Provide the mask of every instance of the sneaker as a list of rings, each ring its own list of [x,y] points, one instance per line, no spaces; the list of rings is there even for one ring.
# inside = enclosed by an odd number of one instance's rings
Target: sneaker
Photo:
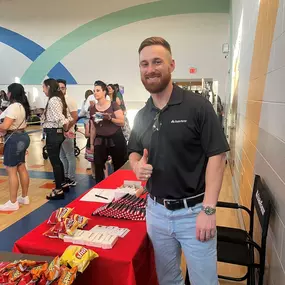
[[[74,187],[78,184],[77,183],[75,180],[71,180],[69,179],[68,185],[72,187]]]
[[[0,211],[17,211],[19,208],[19,204],[17,200],[15,203],[12,203],[9,199],[9,201],[2,205],[0,205]]]
[[[27,205],[31,202],[30,201],[28,196],[24,197],[21,196],[17,198],[17,200],[19,204]]]

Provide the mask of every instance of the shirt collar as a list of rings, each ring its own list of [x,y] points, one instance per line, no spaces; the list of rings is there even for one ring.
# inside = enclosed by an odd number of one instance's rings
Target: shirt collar
[[[169,102],[168,101],[167,106],[179,105],[180,104],[183,102],[183,89],[182,89],[175,84],[173,84],[173,88],[172,93],[170,97]],[[146,103],[148,108],[157,110],[157,107],[154,105],[152,97],[150,97]]]

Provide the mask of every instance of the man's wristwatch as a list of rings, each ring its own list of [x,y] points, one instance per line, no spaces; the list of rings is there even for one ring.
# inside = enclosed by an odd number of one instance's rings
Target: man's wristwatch
[[[202,206],[202,211],[204,211],[206,215],[212,215],[216,213],[216,208],[209,206]]]

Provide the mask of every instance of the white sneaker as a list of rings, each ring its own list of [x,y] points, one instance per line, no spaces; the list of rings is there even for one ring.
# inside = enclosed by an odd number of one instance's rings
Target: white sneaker
[[[20,196],[17,198],[17,200],[19,204],[27,205],[31,202],[30,201],[28,196],[24,197]]]
[[[15,203],[12,203],[9,199],[9,201],[2,205],[0,205],[0,211],[17,211],[19,208],[19,204],[17,200]]]

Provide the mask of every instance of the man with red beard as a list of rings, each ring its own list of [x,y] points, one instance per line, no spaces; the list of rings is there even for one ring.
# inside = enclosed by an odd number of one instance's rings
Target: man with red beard
[[[160,285],[184,284],[180,266],[182,249],[185,255],[192,285],[218,285],[217,268],[216,235],[216,205],[221,187],[225,164],[225,154],[229,147],[216,114],[210,102],[200,95],[182,89],[172,83],[171,74],[174,70],[175,66],[169,43],[161,37],[151,37],[142,42],[139,49],[139,63],[142,83],[151,96],[143,109],[138,112],[128,146],[130,164],[139,180],[147,181],[148,198],[147,213],[147,230],[154,248],[157,274]]]

